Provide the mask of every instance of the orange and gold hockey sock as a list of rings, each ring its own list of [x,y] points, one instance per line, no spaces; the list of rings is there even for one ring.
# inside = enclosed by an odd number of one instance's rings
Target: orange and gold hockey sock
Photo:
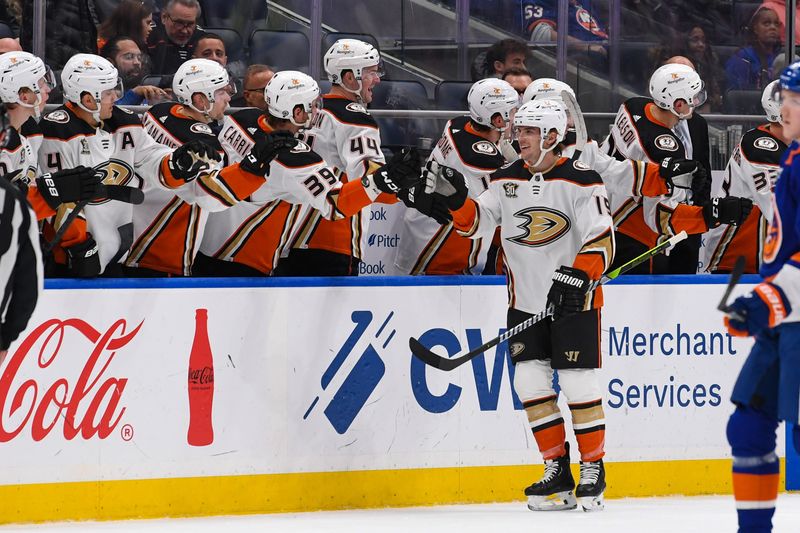
[[[573,426],[581,456],[581,460],[585,462],[599,461],[604,455],[605,433],[605,422],[602,404],[602,398],[585,402],[568,404],[572,414]]]
[[[544,460],[554,459],[562,456],[566,453],[564,420],[557,405],[557,396],[553,395],[522,402],[527,415],[531,430]]]

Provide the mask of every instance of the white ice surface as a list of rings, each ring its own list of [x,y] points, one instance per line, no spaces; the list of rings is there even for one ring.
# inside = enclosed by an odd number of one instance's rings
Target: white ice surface
[[[218,533],[285,532],[386,533],[390,532],[421,533],[433,532],[472,533],[516,532],[535,533],[689,533],[734,533],[736,529],[736,515],[732,497],[713,496],[709,497],[683,497],[607,500],[604,512],[589,513],[577,511],[555,512],[530,512],[523,503],[449,506],[265,515],[109,522],[82,522],[0,527],[0,533],[17,532],[132,532],[153,533],[167,532]],[[774,523],[774,532],[800,533],[800,494],[780,494]]]

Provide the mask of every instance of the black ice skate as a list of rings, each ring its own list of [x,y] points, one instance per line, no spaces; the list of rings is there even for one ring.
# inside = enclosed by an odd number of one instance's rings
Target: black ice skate
[[[575,492],[577,499],[584,511],[600,511],[604,509],[603,494],[606,487],[604,465],[602,459],[592,462],[580,462],[580,478],[579,483]]]
[[[570,469],[569,446],[566,442],[566,453],[561,457],[545,461],[545,470],[542,479],[525,489],[525,494],[528,498],[528,509],[535,511],[571,510],[576,508],[577,502],[574,494],[575,482]]]

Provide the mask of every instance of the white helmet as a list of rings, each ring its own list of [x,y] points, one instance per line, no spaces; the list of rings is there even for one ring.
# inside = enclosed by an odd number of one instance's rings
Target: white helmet
[[[100,122],[100,109],[99,104],[105,91],[113,90],[118,92],[118,98],[122,96],[123,88],[117,70],[110,61],[97,55],[91,54],[76,54],[69,59],[62,70],[61,76],[64,96],[67,101],[72,102],[85,111],[91,114],[95,121]],[[85,108],[81,101],[81,96],[85,92],[93,96],[98,105],[96,110]]]
[[[26,107],[33,108],[37,119],[40,115],[40,105],[42,101],[41,89],[39,84],[42,79],[48,84],[51,89],[55,86],[55,79],[52,71],[44,63],[41,59],[27,52],[17,51],[19,52],[8,52],[0,55],[0,100],[7,103],[14,103]],[[36,104],[25,104],[19,100],[19,91],[24,88],[30,89],[36,96]]]
[[[506,123],[510,123],[512,111],[519,106],[519,97],[517,92],[508,82],[495,78],[487,78],[476,82],[471,86],[467,98],[471,117],[473,121],[484,126],[493,127],[491,120],[498,112]],[[495,128],[501,131],[505,129]]]
[[[319,86],[313,78],[299,71],[280,71],[274,75],[264,89],[264,94],[269,114],[277,118],[288,120],[297,126],[308,128],[317,109],[321,108],[322,104]],[[296,123],[293,118],[294,108],[299,105],[308,113],[308,119],[303,123]]]
[[[659,67],[650,78],[649,86],[650,94],[656,104],[663,109],[669,110],[680,118],[687,118],[689,114],[681,115],[674,111],[674,104],[676,100],[683,99],[693,108],[700,106],[706,101],[706,93],[703,82],[697,72],[689,66],[678,64],[669,64]]]
[[[562,101],[561,91],[566,91],[575,97],[575,92],[568,84],[552,78],[540,78],[533,81],[526,89],[522,98],[522,102],[526,103],[532,100],[541,99],[550,99]]]
[[[769,122],[776,123],[782,123],[780,108],[780,102],[773,97],[774,93],[780,91],[780,80],[774,80],[766,86],[762,94],[761,103]]]
[[[216,91],[223,89],[233,90],[227,70],[217,62],[202,58],[189,60],[180,65],[173,78],[172,87],[178,102],[191,108],[200,113],[207,114],[213,106],[216,100],[215,95]],[[209,101],[209,108],[204,110],[195,107],[192,101],[192,96],[196,93],[204,94]]]
[[[532,100],[524,104],[518,109],[514,117],[514,127],[535,127],[540,129],[540,148],[541,152],[539,158],[532,166],[537,166],[542,160],[547,152],[553,150],[565,137],[567,129],[567,115],[563,103],[557,100],[548,99]],[[556,142],[548,148],[543,145],[547,135],[551,130],[555,130],[557,135]]]
[[[330,81],[341,86],[352,93],[360,93],[363,68],[378,65],[378,76],[382,76],[380,55],[376,48],[370,44],[356,39],[338,39],[324,55],[324,68]],[[355,78],[358,83],[358,89],[354,91],[342,85],[343,73],[348,70],[352,71]]]

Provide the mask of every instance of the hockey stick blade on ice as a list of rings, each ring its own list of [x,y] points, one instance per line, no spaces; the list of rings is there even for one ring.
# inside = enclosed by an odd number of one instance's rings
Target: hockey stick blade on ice
[[[553,313],[549,308],[532,316],[504,333],[473,350],[461,356],[449,358],[438,355],[423,345],[415,338],[409,338],[409,347],[413,355],[428,365],[446,371],[450,371],[469,361],[480,354],[546,318]],[[687,238],[687,232],[683,231],[605,275],[601,279],[590,286],[591,290],[614,279]]]
[[[568,91],[562,89],[561,96],[563,101],[573,120],[576,136],[576,142],[574,152],[572,158],[576,160],[579,159],[582,152],[588,139],[587,130],[581,109],[575,97]]]
[[[721,300],[717,307],[718,310],[729,315],[733,318],[738,319],[742,318],[735,313],[733,313],[728,305],[728,300],[733,290],[739,281],[744,272],[746,261],[744,256],[739,256],[736,261],[731,273],[731,274],[728,284]]]

